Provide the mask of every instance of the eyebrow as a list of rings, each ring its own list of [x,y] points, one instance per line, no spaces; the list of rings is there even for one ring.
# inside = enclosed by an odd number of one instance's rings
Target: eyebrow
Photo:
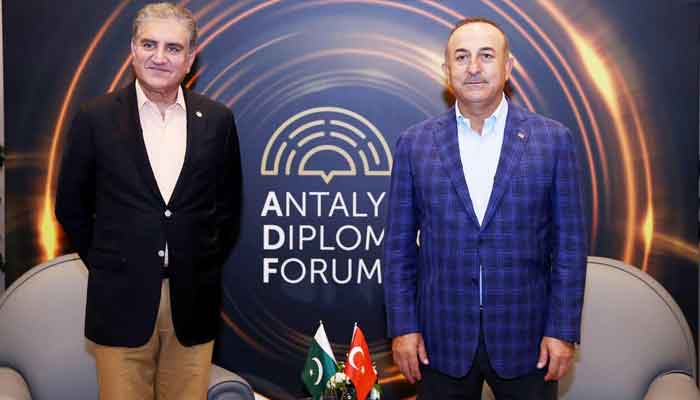
[[[158,43],[158,41],[154,39],[146,38],[140,38],[138,43]],[[169,46],[174,46],[180,48],[184,48],[186,47],[182,44],[177,42],[167,42],[166,41],[165,46],[171,47]]]
[[[492,47],[482,47],[478,49],[478,52],[487,51],[494,51],[496,50]],[[469,50],[462,48],[458,48],[454,51],[455,53],[460,52],[469,52]]]

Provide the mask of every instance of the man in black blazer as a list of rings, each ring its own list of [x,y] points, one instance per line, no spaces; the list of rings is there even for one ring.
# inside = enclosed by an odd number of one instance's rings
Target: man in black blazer
[[[69,129],[57,186],[56,214],[69,240],[89,269],[85,330],[86,337],[94,342],[101,399],[190,399],[205,398],[214,339],[219,327],[221,269],[237,237],[240,208],[241,179],[238,141],[233,114],[225,106],[182,88],[181,83],[195,59],[196,24],[193,15],[182,7],[167,3],[150,4],[140,10],[135,20],[131,44],[135,82],[125,88],[93,100],[81,107]]]

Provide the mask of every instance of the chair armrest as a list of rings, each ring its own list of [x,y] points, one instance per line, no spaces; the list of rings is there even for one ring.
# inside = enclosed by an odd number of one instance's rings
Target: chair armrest
[[[7,400],[31,400],[31,395],[27,384],[23,377],[19,373],[12,369],[7,367],[0,367],[0,399]]]
[[[700,400],[700,394],[693,378],[684,372],[670,372],[661,375],[654,379],[650,385],[644,400],[662,400],[666,399],[683,400]]]
[[[246,380],[236,374],[214,364],[212,364],[210,372],[209,388],[208,393],[208,400],[255,400],[253,389]]]

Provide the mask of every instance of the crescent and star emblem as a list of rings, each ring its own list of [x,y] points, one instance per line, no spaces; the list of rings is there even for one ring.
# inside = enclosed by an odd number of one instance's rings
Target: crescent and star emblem
[[[315,382],[314,381],[314,386],[317,386],[320,382],[323,376],[323,369],[322,365],[320,361],[317,357],[313,357],[312,360],[317,366],[319,372]],[[310,370],[310,375],[313,376],[313,370]]]
[[[365,373],[365,367],[363,364],[361,369],[359,368],[358,367],[356,362],[355,361],[355,356],[359,353],[361,357],[359,361],[363,361],[364,355],[362,348],[360,346],[356,346],[351,349],[348,359],[350,364],[350,365],[353,369],[358,370],[363,374]]]

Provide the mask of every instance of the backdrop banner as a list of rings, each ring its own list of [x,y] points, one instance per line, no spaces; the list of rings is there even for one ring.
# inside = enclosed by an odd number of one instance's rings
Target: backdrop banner
[[[221,332],[216,353],[218,363],[246,377],[261,395],[279,400],[305,396],[300,374],[313,335],[321,319],[337,359],[344,360],[356,321],[363,330],[388,399],[410,396],[414,387],[405,383],[392,362],[384,315],[382,247],[393,153],[398,134],[411,125],[442,112],[453,104],[441,68],[447,36],[454,23],[465,16],[485,16],[499,23],[508,35],[516,62],[511,83],[512,102],[565,123],[573,131],[586,175],[584,181],[592,254],[620,259],[651,274],[675,297],[697,338],[698,314],[697,180],[698,118],[698,47],[700,8],[698,1],[617,0],[543,0],[535,1],[489,0],[399,1],[385,0],[183,0],[196,15],[200,29],[197,61],[185,85],[228,105],[234,112],[240,136],[244,179],[242,237],[225,265]],[[28,0],[3,2],[6,143],[7,147],[7,284],[35,264],[70,250],[53,216],[56,176],[65,134],[78,106],[88,99],[132,83],[129,44],[132,18],[145,1],[87,0],[62,3]]]

